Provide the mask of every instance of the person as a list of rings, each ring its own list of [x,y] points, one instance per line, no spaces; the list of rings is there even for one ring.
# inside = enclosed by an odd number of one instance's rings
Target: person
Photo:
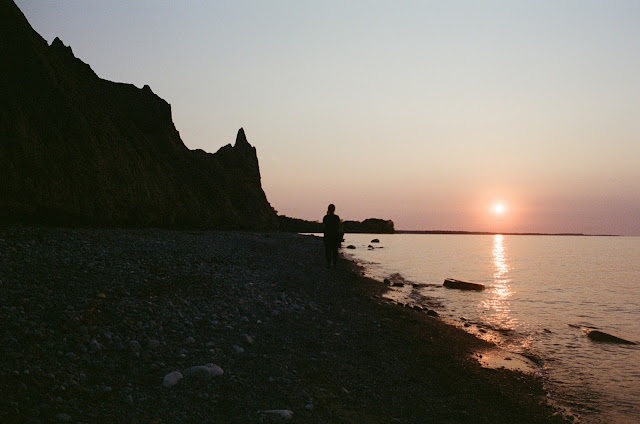
[[[327,213],[323,219],[324,243],[326,260],[327,262],[327,268],[336,267],[338,255],[338,248],[342,240],[342,236],[340,232],[340,220],[339,216],[335,214],[335,205],[331,204],[328,207]]]

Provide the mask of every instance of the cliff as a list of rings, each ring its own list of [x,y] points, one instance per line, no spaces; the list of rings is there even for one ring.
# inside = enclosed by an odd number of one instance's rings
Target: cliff
[[[184,144],[172,121],[170,105],[152,92],[149,85],[139,89],[133,85],[107,81],[98,77],[90,66],[75,57],[71,49],[57,38],[50,45],[34,31],[13,1],[1,0],[0,5],[0,79],[2,86],[0,93],[0,222],[63,225],[116,225],[269,230],[277,228],[277,218],[262,189],[256,151],[247,141],[244,131],[240,128],[235,144],[224,146],[215,154],[189,150]]]

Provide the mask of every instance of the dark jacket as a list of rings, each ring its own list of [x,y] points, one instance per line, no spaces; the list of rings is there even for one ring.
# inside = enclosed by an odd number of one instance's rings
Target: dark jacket
[[[325,243],[333,244],[337,245],[341,240],[340,233],[340,219],[338,215],[332,214],[326,214],[323,219],[323,223],[324,239]]]

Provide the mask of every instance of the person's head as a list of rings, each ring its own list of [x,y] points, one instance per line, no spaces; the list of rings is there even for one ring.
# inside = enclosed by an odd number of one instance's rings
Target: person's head
[[[329,204],[328,209],[328,213],[330,214],[334,214],[335,210],[335,205],[333,204]]]

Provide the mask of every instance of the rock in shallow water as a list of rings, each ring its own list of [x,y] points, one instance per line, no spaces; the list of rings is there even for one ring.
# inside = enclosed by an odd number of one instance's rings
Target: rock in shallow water
[[[636,345],[637,343],[600,331],[591,329],[586,331],[587,337],[594,341],[606,343],[619,344],[632,345]]]

